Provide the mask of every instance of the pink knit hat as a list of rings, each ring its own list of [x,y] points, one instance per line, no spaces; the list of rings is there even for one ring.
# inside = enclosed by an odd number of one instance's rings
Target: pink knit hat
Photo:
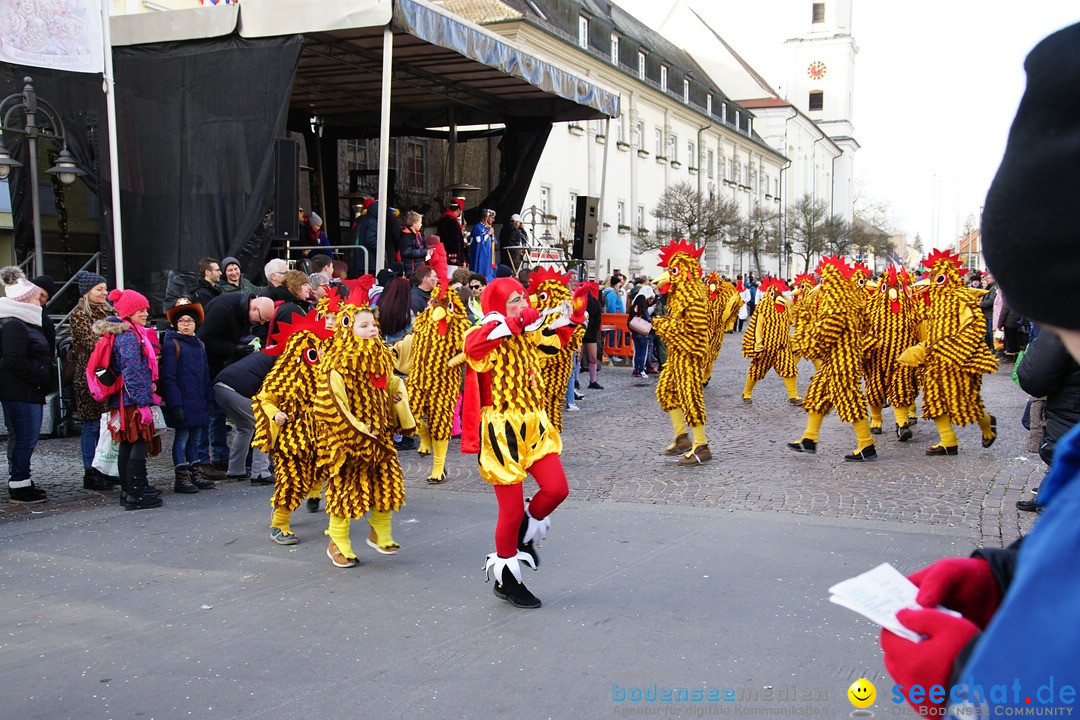
[[[119,317],[125,319],[131,316],[137,312],[149,308],[149,303],[146,297],[134,290],[124,290],[114,289],[109,294],[108,298],[116,310]]]
[[[41,293],[41,288],[27,280],[19,268],[11,265],[0,270],[0,280],[3,284],[5,296],[15,301],[29,303],[36,302]]]

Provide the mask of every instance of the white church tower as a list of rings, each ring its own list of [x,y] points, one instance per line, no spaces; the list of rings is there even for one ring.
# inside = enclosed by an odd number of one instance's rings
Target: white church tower
[[[854,70],[858,49],[851,33],[853,0],[812,0],[805,5],[809,30],[801,36],[787,40],[785,44],[791,61],[785,93],[788,101],[804,112],[843,150],[843,154],[830,163],[833,188],[831,213],[840,215],[850,222],[853,216],[854,154],[860,147],[854,138],[853,120]],[[830,167],[821,168],[828,174]]]

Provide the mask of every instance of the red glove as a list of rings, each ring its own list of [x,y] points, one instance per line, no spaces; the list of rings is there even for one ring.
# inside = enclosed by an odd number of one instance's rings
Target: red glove
[[[535,322],[541,318],[541,313],[531,306],[526,306],[520,313],[518,317],[521,322],[523,328],[533,324]]]
[[[947,558],[938,561],[908,577],[919,589],[916,602],[928,608],[935,608],[940,605],[959,612],[982,630],[986,627],[1003,599],[1002,591],[990,570],[989,564],[986,560],[974,558]]]
[[[884,653],[884,666],[896,682],[904,687],[905,696],[920,715],[927,715],[929,708],[944,707],[948,700],[948,683],[955,659],[971,639],[979,633],[979,629],[969,620],[953,616],[937,610],[914,610],[904,609],[897,612],[897,618],[905,627],[928,637],[917,644],[884,629],[879,640]],[[935,685],[941,685],[946,691],[942,702],[933,702],[930,698],[930,689]],[[913,685],[921,685],[924,691],[921,701],[917,702],[911,698],[910,692]]]

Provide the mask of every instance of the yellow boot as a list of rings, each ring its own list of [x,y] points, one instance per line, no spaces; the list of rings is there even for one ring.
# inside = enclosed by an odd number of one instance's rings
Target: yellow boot
[[[899,442],[906,442],[913,437],[913,433],[910,427],[909,412],[909,408],[901,408],[894,405],[893,408],[897,437]]]
[[[372,510],[369,515],[368,522],[372,529],[366,541],[369,546],[382,554],[392,555],[397,553],[400,547],[393,539],[391,533],[391,522],[393,511],[384,511]]]
[[[345,568],[353,567],[359,563],[351,546],[349,535],[349,518],[339,517],[331,514],[329,520],[329,528],[323,533],[331,538],[327,549],[327,555],[336,567]]]
[[[712,459],[711,451],[708,446],[703,424],[691,428],[693,436],[693,446],[691,450],[678,460],[679,465],[696,465],[704,463]]]
[[[749,372],[748,372],[742,397],[744,403],[752,403],[752,392],[756,382],[751,376]]]
[[[958,455],[958,441],[951,423],[951,416],[947,413],[940,416],[933,418],[939,434],[939,443],[926,450],[927,455],[935,456]]]
[[[853,427],[857,441],[857,448],[854,453],[845,456],[844,461],[868,461],[875,460],[877,456],[876,449],[871,433],[870,426],[866,417],[853,422]]]
[[[430,475],[427,479],[428,484],[440,484],[444,482],[446,478],[445,471],[445,463],[449,442],[448,438],[443,440],[432,440],[433,456],[433,468]]]
[[[432,442],[430,433],[426,424],[422,422],[417,422],[417,434],[420,440],[420,443],[417,449],[418,455],[425,456],[431,454],[432,450]]]
[[[869,432],[872,434],[881,434],[882,424],[882,406],[871,406],[869,408],[870,413]]]
[[[789,448],[797,452],[805,452],[811,454],[816,453],[816,445],[818,441],[820,429],[824,416],[822,413],[818,413],[808,412],[808,419],[806,428],[801,439],[787,444]]]
[[[297,536],[291,532],[290,523],[290,514],[288,510],[284,508],[275,508],[272,515],[271,530],[271,536],[273,541],[280,545],[295,545],[297,542]]]
[[[997,436],[997,425],[996,418],[985,412],[978,422],[982,433],[982,441],[981,443],[983,448],[988,448],[992,446],[996,440]]]
[[[798,395],[797,386],[797,377],[786,377],[782,379],[789,396],[789,403],[796,405],[802,405],[802,398]]]
[[[669,456],[680,455],[691,450],[692,446],[685,422],[685,417],[682,410],[676,409],[668,412],[672,422],[673,427],[674,441],[666,449],[664,454]]]

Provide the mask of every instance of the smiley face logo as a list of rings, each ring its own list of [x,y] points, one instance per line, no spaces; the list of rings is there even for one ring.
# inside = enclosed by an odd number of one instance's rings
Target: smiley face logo
[[[848,690],[848,696],[849,700],[854,707],[862,709],[870,707],[874,702],[876,698],[876,688],[871,682],[864,678],[860,678],[851,685]]]

